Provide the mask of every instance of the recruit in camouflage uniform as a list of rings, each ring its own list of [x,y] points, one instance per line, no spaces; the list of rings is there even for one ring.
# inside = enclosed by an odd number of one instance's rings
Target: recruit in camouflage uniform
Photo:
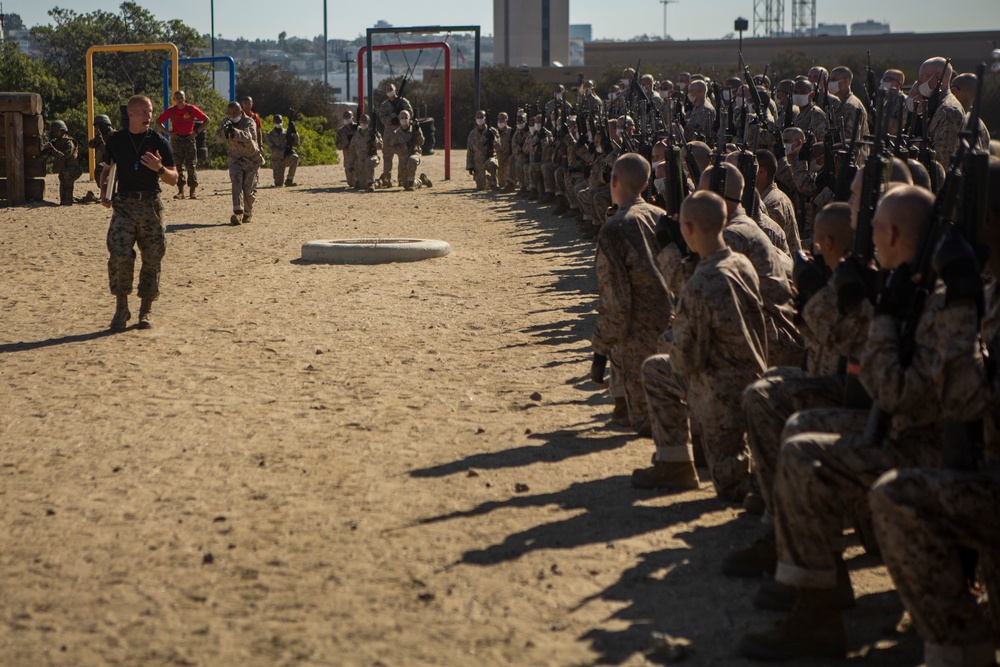
[[[383,149],[383,140],[375,128],[369,125],[369,117],[365,114],[360,117],[359,127],[354,133],[348,151],[351,155],[354,167],[355,182],[350,185],[361,190],[372,191],[376,168],[381,160],[378,152]]]
[[[543,125],[541,117],[536,117],[532,133],[527,142],[527,151],[529,160],[528,167],[528,182],[529,198],[536,199],[545,195],[545,185],[542,170],[542,166],[549,151],[547,149],[553,140],[551,131]]]
[[[382,135],[386,141],[383,151],[383,172],[380,180],[387,186],[391,185],[391,175],[396,147],[392,136],[398,127],[399,114],[405,110],[412,119],[413,109],[407,98],[397,97],[395,86],[390,84],[386,89],[387,99],[382,102],[376,113],[378,118],[382,125]]]
[[[527,151],[530,134],[527,123],[527,118],[519,110],[517,118],[517,126],[512,135],[511,142],[512,175],[516,186],[520,186],[520,196],[529,196],[527,167],[528,157]]]
[[[51,140],[44,145],[41,152],[44,155],[51,155],[53,159],[53,172],[57,174],[60,186],[60,205],[73,205],[73,191],[75,181],[83,175],[78,161],[76,144],[67,133],[67,127],[63,121],[57,120],[50,125]]]
[[[896,467],[939,467],[942,461],[941,419],[959,418],[979,387],[975,366],[983,361],[977,353],[978,323],[973,303],[947,304],[943,285],[930,296],[916,328],[914,359],[907,368],[901,364],[898,324],[891,315],[876,314],[869,329],[868,342],[861,357],[860,379],[874,402],[890,415],[886,439],[871,443],[862,435],[804,433],[788,439],[782,447],[773,493],[778,559],[775,581],[800,591],[796,609],[805,622],[814,623],[816,635],[824,644],[814,648],[839,656],[846,648],[842,621],[836,611],[851,594],[849,577],[841,555],[841,538],[845,513],[859,526],[871,524],[867,491],[882,473]],[[793,626],[779,625],[769,632],[746,635],[739,649],[749,657],[768,655],[786,642]]]
[[[426,184],[425,177],[416,181],[416,173],[421,161],[420,149],[424,142],[424,135],[419,127],[410,121],[409,114],[404,111],[400,116],[400,125],[393,130],[385,142],[389,146],[383,152],[390,152],[400,159],[397,170],[398,181],[406,191],[412,190],[422,184]]]
[[[470,133],[467,140],[467,153],[466,168],[474,178],[478,190],[497,189],[498,185],[497,175],[499,166],[497,160],[497,150],[500,138],[496,128],[486,126],[485,112],[479,111],[476,117],[477,126]]]
[[[299,156],[294,152],[294,148],[300,145],[300,138],[297,132],[293,135],[283,128],[283,118],[279,115],[274,115],[274,128],[264,137],[270,152],[273,182],[276,187],[283,185],[290,186],[295,185],[294,177],[299,163]],[[336,139],[339,141],[339,131]],[[287,176],[285,172],[287,168]]]
[[[237,103],[230,103],[227,113],[232,114],[239,112],[240,116],[228,115],[215,134],[215,140],[220,143],[225,142],[228,146],[227,161],[232,189],[233,214],[230,221],[233,225],[251,221],[253,208],[255,202],[259,168],[264,162],[257,140],[257,131],[255,121],[250,117],[242,114],[242,110]]]
[[[808,105],[801,107],[799,112],[795,117],[793,121],[793,126],[803,130],[806,134],[807,138],[811,136],[816,143],[822,143],[829,128],[829,122],[826,114],[811,101]]]
[[[499,187],[503,188],[505,192],[513,192],[515,185],[515,180],[513,166],[514,159],[512,154],[513,148],[512,140],[514,135],[514,129],[507,124],[508,114],[502,113],[499,118],[497,129],[498,141],[496,153],[498,166],[497,173],[497,179]]]
[[[760,195],[761,202],[766,208],[767,214],[783,231],[790,255],[802,250],[794,207],[788,196],[773,181]]]
[[[960,141],[959,133],[964,123],[965,112],[962,106],[950,91],[943,89],[940,94],[940,101],[928,127],[928,131],[935,158],[943,167],[947,168],[953,155],[957,152]]]
[[[672,308],[671,299],[655,259],[659,248],[653,228],[664,211],[639,199],[622,203],[617,212],[601,228],[597,241],[596,264],[599,297],[596,330],[592,341],[595,354],[605,356],[617,362],[622,373],[621,380],[627,404],[629,420],[632,427],[641,432],[649,429],[649,416],[642,384],[641,365],[644,359],[655,352],[658,337],[666,329]]]
[[[343,114],[343,122],[336,135],[336,147],[341,153],[345,171],[345,177],[349,187],[356,188],[358,179],[356,172],[356,166],[354,152],[350,149],[354,134],[358,131],[358,124],[353,121],[353,112],[348,111]],[[275,186],[280,185],[276,181]]]
[[[772,367],[764,377],[748,386],[743,394],[742,405],[746,418],[748,438],[752,455],[754,471],[767,508],[773,507],[772,490],[784,428],[789,417],[802,410],[842,407],[844,398],[844,381],[840,366],[842,358],[857,359],[866,340],[872,311],[871,303],[865,300],[845,316],[838,308],[837,295],[829,282],[807,302],[800,315],[800,328],[807,352],[805,370],[795,366]]]
[[[767,346],[764,316],[756,271],[745,257],[727,248],[702,258],[679,294],[673,323],[661,338],[660,348],[664,353],[649,357],[642,366],[642,379],[649,405],[652,433],[656,450],[654,462],[695,462],[688,419],[698,422],[701,440],[713,485],[719,498],[741,502],[750,488],[750,459],[745,440],[742,412],[733,409],[745,387],[767,369]]]
[[[94,163],[94,179],[96,183],[100,184],[103,171],[106,152],[106,140],[113,130],[110,118],[106,115],[97,115],[94,120],[95,134],[94,138],[88,142],[88,146],[95,150]]]
[[[703,105],[695,106],[687,116],[684,128],[685,135],[689,140],[698,139],[703,141],[707,138],[710,138],[712,134],[716,116],[716,111],[710,100],[706,97]]]

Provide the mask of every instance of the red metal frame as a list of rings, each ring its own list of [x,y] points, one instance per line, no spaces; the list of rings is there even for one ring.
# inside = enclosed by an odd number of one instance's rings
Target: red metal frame
[[[372,51],[389,51],[412,50],[432,48],[441,48],[444,52],[444,92],[445,98],[444,111],[445,163],[445,180],[450,180],[451,130],[451,69],[450,46],[445,42],[428,42],[426,43],[376,45],[372,47]],[[359,49],[357,62],[358,84],[359,116],[365,112],[364,81],[364,57],[367,51],[367,46],[363,46]]]

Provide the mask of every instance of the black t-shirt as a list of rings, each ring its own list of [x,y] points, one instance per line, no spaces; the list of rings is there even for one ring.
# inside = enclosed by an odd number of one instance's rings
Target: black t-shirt
[[[173,167],[175,163],[170,145],[158,134],[150,130],[140,134],[133,134],[126,130],[113,133],[106,141],[105,163],[110,165],[113,161],[117,166],[118,192],[160,192],[159,177],[156,171],[149,169],[139,161],[143,153],[159,152],[163,166]]]

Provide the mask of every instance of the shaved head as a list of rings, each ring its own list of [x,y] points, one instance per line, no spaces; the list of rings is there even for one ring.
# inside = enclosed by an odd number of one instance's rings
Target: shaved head
[[[889,191],[880,199],[873,221],[873,238],[879,259],[885,268],[893,269],[904,263],[912,261],[916,256],[921,238],[932,214],[934,205],[934,196],[928,191],[920,187],[903,185]]]
[[[700,190],[687,197],[681,205],[680,212],[681,225],[689,223],[695,227],[699,233],[709,236],[719,235],[725,225],[727,217],[727,211],[725,203],[721,197],[714,193],[706,190]]]
[[[700,170],[704,170],[710,163],[711,153],[711,149],[706,143],[699,141],[693,141],[686,144],[684,149],[693,156]]]
[[[720,168],[726,170],[725,193],[724,197],[728,204],[738,205],[740,202],[745,183],[742,175],[736,166],[728,162],[724,162],[720,167],[710,166],[703,171],[698,186],[698,190],[709,190],[712,179],[711,175],[714,169]]]
[[[840,248],[845,250],[851,247],[854,241],[854,231],[851,226],[852,216],[851,206],[844,202],[835,202],[826,206],[816,215],[814,225],[814,237],[828,237]]]
[[[649,181],[650,173],[650,164],[644,157],[636,153],[627,153],[622,155],[616,160],[611,178],[617,178],[625,194],[633,198],[638,196],[646,187]]]

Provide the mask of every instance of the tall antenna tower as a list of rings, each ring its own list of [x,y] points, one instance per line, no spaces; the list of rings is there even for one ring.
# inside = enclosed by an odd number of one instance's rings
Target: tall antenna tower
[[[792,27],[791,31],[794,36],[807,36],[815,34],[816,26],[816,0],[791,0],[792,6]]]
[[[755,37],[780,37],[784,32],[784,0],[754,0],[754,20],[753,33]]]

